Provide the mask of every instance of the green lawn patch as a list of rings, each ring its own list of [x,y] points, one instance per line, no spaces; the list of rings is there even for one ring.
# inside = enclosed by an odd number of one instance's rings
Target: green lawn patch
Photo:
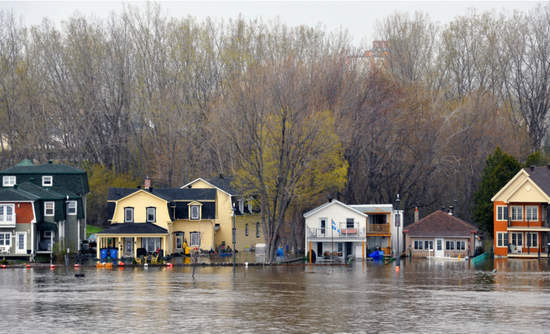
[[[86,227],[86,238],[87,238],[92,234],[97,233],[103,230],[103,227],[100,227],[87,224]]]

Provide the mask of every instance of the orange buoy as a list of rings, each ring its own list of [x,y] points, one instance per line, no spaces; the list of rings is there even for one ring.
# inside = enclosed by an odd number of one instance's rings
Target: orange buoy
[[[119,261],[118,265],[121,266],[125,266],[125,263],[121,261]]]
[[[56,268],[56,265],[55,264],[51,264],[50,266],[50,270],[51,268],[52,270]]]
[[[0,264],[0,268],[4,269],[7,268],[7,265],[3,264],[1,266]]]
[[[396,266],[395,269],[396,272],[399,272],[400,271],[400,267],[398,266]]]
[[[168,268],[172,268],[173,266],[173,264],[171,263],[166,263],[166,265]]]
[[[30,264],[26,264],[26,268],[28,269],[32,267],[31,266]]]
[[[78,269],[80,266],[81,265],[77,263],[73,265],[75,266],[74,267]]]

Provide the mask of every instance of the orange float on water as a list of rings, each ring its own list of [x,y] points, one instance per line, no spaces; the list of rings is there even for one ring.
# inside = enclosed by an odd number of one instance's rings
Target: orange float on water
[[[51,268],[52,270],[56,268],[56,265],[55,264],[51,264],[50,266],[50,270]]]
[[[7,268],[7,265],[3,264],[1,266],[0,264],[0,268],[4,269]]]
[[[28,269],[32,267],[31,266],[30,264],[26,264],[26,268]]]

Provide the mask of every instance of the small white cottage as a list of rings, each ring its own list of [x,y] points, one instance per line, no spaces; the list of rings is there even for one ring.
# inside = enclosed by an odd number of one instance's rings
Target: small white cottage
[[[337,200],[332,200],[304,214],[305,222],[305,245],[306,253],[315,253],[317,260],[339,259],[343,260],[349,257],[362,258],[366,258],[366,227],[367,215]]]

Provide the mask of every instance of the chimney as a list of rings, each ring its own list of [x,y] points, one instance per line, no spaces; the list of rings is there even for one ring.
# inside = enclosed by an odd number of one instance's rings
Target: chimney
[[[536,166],[532,165],[529,167],[531,171],[534,171],[535,167]]]
[[[147,175],[144,181],[144,189],[148,191],[151,186],[151,180]]]
[[[415,207],[414,216],[414,222],[417,223],[415,222],[419,221],[419,212],[418,207]]]
[[[450,207],[449,205],[449,210],[448,214],[452,216],[453,216],[454,212],[453,213],[454,208],[455,207],[451,205]]]
[[[332,202],[333,198],[332,197],[328,197],[328,201],[329,203]]]

